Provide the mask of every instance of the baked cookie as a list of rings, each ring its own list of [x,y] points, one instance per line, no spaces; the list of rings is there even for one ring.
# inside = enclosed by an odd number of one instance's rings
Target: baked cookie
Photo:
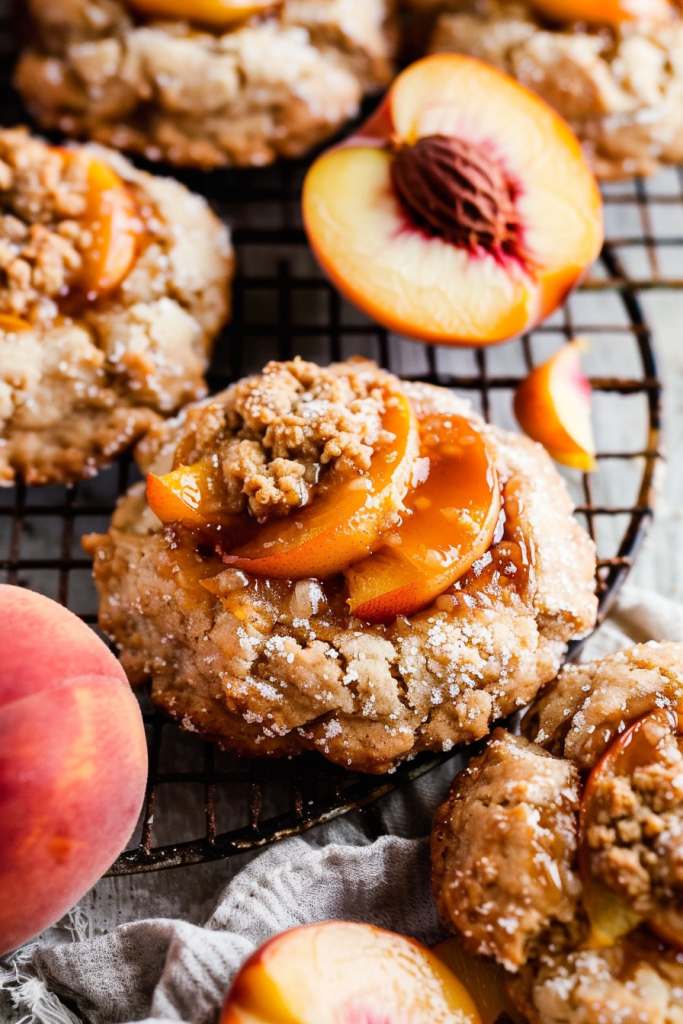
[[[508,991],[529,1024],[581,1024],[606,1021],[676,1024],[683,1019],[683,798],[683,738],[678,718],[683,705],[683,644],[651,642],[585,665],[565,667],[555,684],[526,717],[522,727],[534,741],[496,730],[482,755],[456,777],[448,799],[437,813],[432,836],[434,891],[444,923],[459,933],[470,952],[499,960],[510,973]]]
[[[562,115],[576,133],[597,175],[607,179],[655,172],[662,165],[683,161],[683,22],[673,4],[669,21],[624,21],[620,24],[591,26],[549,20],[536,12],[536,5],[509,0],[450,0],[428,4],[423,0],[418,6],[440,11],[429,45],[430,52],[460,51],[496,65],[549,102]],[[543,0],[542,9],[552,9],[554,0]],[[559,8],[573,5],[558,1]]]
[[[228,232],[201,199],[176,182],[140,172],[116,153],[97,147],[55,148],[19,129],[0,130],[0,485],[10,485],[18,475],[30,484],[70,481],[89,476],[142,435],[160,415],[166,415],[205,394],[204,375],[214,338],[227,318],[233,258]]]
[[[565,486],[544,450],[526,439],[489,426],[446,389],[402,382],[364,359],[322,367],[298,360],[275,364],[155,428],[138,446],[137,459],[149,482],[132,488],[116,509],[108,534],[86,538],[100,596],[100,624],[116,642],[132,683],[152,679],[152,699],[186,727],[247,755],[289,755],[313,748],[341,766],[380,773],[423,750],[448,750],[486,735],[492,722],[527,704],[558,670],[569,639],[587,634],[595,622],[594,545],[575,520]]]
[[[296,157],[330,135],[357,113],[362,96],[386,85],[392,74],[392,0],[205,0],[81,0],[55,4],[53,0],[29,0],[32,39],[17,65],[15,84],[41,125],[172,163],[205,167],[264,165],[282,156]]]

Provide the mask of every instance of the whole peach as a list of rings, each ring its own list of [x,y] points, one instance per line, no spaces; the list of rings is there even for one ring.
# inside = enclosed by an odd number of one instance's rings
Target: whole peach
[[[14,586],[0,585],[0,852],[0,953],[9,951],[55,922],[100,878],[126,844],[136,824],[144,796],[147,772],[147,758],[144,728],[139,708],[120,665],[103,642],[75,615],[48,598]]]

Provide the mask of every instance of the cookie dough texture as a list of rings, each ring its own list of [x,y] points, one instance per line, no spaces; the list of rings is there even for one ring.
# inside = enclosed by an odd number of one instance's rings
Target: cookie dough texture
[[[466,53],[496,65],[549,102],[574,129],[597,175],[607,179],[654,172],[662,165],[683,161],[683,19],[659,26],[625,24],[620,29],[583,31],[544,26],[525,4],[501,0],[454,0],[425,6],[444,11],[437,19],[430,46],[432,52],[456,51]]]
[[[228,289],[234,263],[228,234],[204,201],[173,180],[158,178],[137,170],[119,155],[96,146],[89,149],[97,159],[109,163],[126,183],[145,226],[137,258],[120,287],[107,297],[71,308],[61,302],[70,274],[77,273],[89,235],[77,218],[83,213],[85,181],[77,167],[65,174],[61,158],[44,143],[19,129],[0,131],[0,313],[15,315],[31,323],[31,330],[18,332],[0,330],[0,484],[10,485],[17,475],[31,484],[67,481],[89,476],[143,434],[159,415],[166,415],[206,393],[203,378],[213,340],[228,314]]]
[[[573,868],[577,845],[576,824],[579,796],[579,775],[570,763],[551,756],[527,741],[497,728],[484,752],[456,777],[446,802],[437,811],[432,832],[433,885],[439,912],[446,925],[458,930],[472,953],[496,958],[512,972],[527,960],[539,937],[556,921],[570,923],[576,914],[580,884]]]
[[[363,95],[386,85],[392,74],[391,0],[286,0],[280,10],[217,35],[188,22],[157,20],[143,22],[133,17],[124,0],[29,0],[33,39],[17,66],[16,83],[25,100],[42,125],[177,164],[210,167],[225,165],[264,165],[279,157],[295,157],[330,135],[357,112]],[[188,0],[188,19],[193,5]]]
[[[481,424],[494,453],[504,492],[505,523],[502,536],[462,580],[427,610],[386,627],[371,627],[349,617],[341,581],[264,581],[227,569],[209,553],[196,553],[193,540],[163,529],[146,506],[143,488],[134,488],[120,504],[108,535],[93,535],[87,542],[100,595],[100,623],[119,645],[124,666],[134,684],[152,677],[153,699],[186,726],[248,755],[290,754],[314,748],[341,765],[379,773],[421,750],[447,750],[486,735],[493,721],[528,703],[557,670],[569,640],[592,629],[596,613],[593,544],[574,519],[565,487],[544,450],[525,439]],[[168,471],[174,449],[192,427],[191,412],[153,433],[137,450],[143,470]],[[467,406],[444,389],[393,382],[408,392],[418,410],[441,410],[475,417]],[[234,408],[235,385],[211,402]],[[209,593],[196,580],[210,574],[219,596]],[[284,364],[269,373],[302,375],[301,369]],[[366,374],[382,379],[373,364],[364,363]],[[359,363],[349,363],[345,372],[358,373]],[[316,368],[309,364],[306,374],[315,379]]]

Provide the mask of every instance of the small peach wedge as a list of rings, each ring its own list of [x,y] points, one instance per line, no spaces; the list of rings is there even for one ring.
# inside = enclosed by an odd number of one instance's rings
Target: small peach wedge
[[[434,415],[420,422],[421,452],[412,487],[405,499],[406,513],[401,524],[390,535],[382,548],[344,572],[349,589],[348,606],[355,617],[373,623],[386,623],[401,615],[409,616],[430,604],[469,569],[491,544],[501,508],[500,486],[492,460],[481,433],[464,417],[449,415]]]
[[[76,279],[72,284],[73,289],[91,299],[111,293],[120,285],[130,270],[135,259],[142,226],[135,202],[123,181],[110,166],[81,149],[63,149],[62,153],[65,161],[87,161],[86,174],[86,208],[80,219],[92,234],[92,243],[83,256],[83,263]]]
[[[657,763],[661,756],[659,744],[663,736],[673,734],[677,736],[680,750],[683,741],[678,715],[665,708],[658,708],[639,719],[616,738],[591,772],[581,799],[580,819],[579,867],[583,888],[583,904],[591,925],[591,939],[594,946],[601,947],[612,946],[631,930],[639,925],[643,919],[620,893],[613,890],[593,873],[590,840],[590,828],[600,821],[600,790],[621,776],[632,777],[638,769],[648,764]],[[660,906],[646,919],[650,928],[667,942],[683,950],[683,915],[672,901]]]
[[[281,5],[283,0],[127,0],[131,8],[147,17],[181,19],[199,23],[216,28],[228,27],[237,22],[248,20],[252,16],[265,13]]]
[[[282,520],[275,520],[260,527],[253,540],[222,555],[223,561],[232,567],[259,576],[294,580],[312,577],[323,579],[333,576],[365,557],[378,546],[382,534],[393,522],[407,492],[419,443],[417,422],[411,404],[404,395],[387,390],[382,428],[394,439],[374,450],[369,471],[365,475],[347,474],[340,478],[334,475],[308,506]]]
[[[595,24],[605,24],[615,26],[627,21],[645,20],[652,22],[664,22],[672,19],[675,12],[674,5],[667,0],[531,0],[531,6],[539,13],[552,20],[560,22],[585,22]]]
[[[225,545],[240,543],[252,535],[257,525],[242,515],[226,513],[224,509],[222,482],[210,457],[188,466],[181,465],[162,477],[148,473],[146,488],[148,504],[156,516],[165,524],[178,523],[187,528],[200,531]]]
[[[595,453],[596,449],[591,420],[591,385],[581,370],[580,354],[587,343],[582,339],[576,339],[563,347],[544,363],[535,368],[519,386],[514,397],[514,412],[521,427],[529,437],[543,445],[558,463],[588,472],[596,468]]]
[[[396,78],[380,108],[356,135],[320,156],[307,174],[303,194],[303,216],[310,243],[325,272],[353,303],[388,328],[420,340],[448,344],[486,345],[504,341],[530,329],[559,306],[599,253],[603,237],[602,202],[596,182],[570,129],[545,102],[490,65],[460,54],[436,54],[416,62]]]
[[[241,968],[228,994],[218,1024],[408,1024],[481,1024],[481,1018],[470,995],[459,980],[437,956],[411,939],[364,924],[332,921],[293,929],[271,939],[252,955]]]
[[[0,330],[6,333],[18,333],[27,331],[32,329],[32,326],[29,322],[9,314],[0,314]]]

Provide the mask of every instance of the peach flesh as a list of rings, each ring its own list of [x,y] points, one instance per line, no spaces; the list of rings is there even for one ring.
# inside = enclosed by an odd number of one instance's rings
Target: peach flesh
[[[256,15],[261,14],[281,6],[282,0],[127,0],[131,8],[143,15],[155,18],[175,18],[197,22],[217,28],[227,27]]]
[[[18,333],[31,330],[32,326],[29,322],[9,314],[0,314],[0,329],[6,333]]]
[[[468,953],[463,949],[460,938],[450,938],[432,948],[432,953],[442,960],[446,965],[463,983],[472,996],[482,1019],[482,1024],[501,1024],[505,1016],[509,1017],[513,1022],[522,1024],[521,1019],[509,998],[505,987],[506,971],[496,963]]]
[[[356,135],[319,157],[309,172],[304,186],[303,212],[310,243],[325,271],[354,304],[390,329],[421,340],[458,344],[494,344],[524,332],[557,308],[599,252],[602,241],[602,206],[599,191],[575,137],[557,114],[540,99],[497,70],[474,59],[456,54],[439,54],[420,60],[397,77],[380,109]],[[520,220],[519,237],[529,262],[480,247],[473,253],[417,226],[392,187],[392,148],[411,145],[435,135],[459,139],[499,162],[515,193],[515,207]]]
[[[514,409],[517,420],[527,435],[544,446],[555,460],[563,464],[588,472],[596,468],[595,443],[591,422],[591,386],[581,369],[580,353],[584,347],[583,339],[577,339],[562,348],[544,363],[534,369],[517,389],[514,399]]]
[[[94,633],[70,612],[46,598],[17,587],[0,585],[0,793],[0,953],[8,952],[56,921],[94,884],[123,849],[135,826],[145,791],[147,764],[145,736],[139,708],[119,663]]]
[[[659,22],[671,20],[675,12],[673,5],[666,0],[531,0],[531,6],[539,13],[554,21],[565,22],[582,22],[617,25],[627,21],[645,20]]]
[[[414,941],[369,925],[340,922],[328,922],[294,929],[270,939],[247,960],[239,972],[227,996],[219,1024],[407,1024],[481,1024],[481,1019],[469,994],[454,974],[431,952]]]
[[[227,546],[244,542],[253,535],[257,527],[255,522],[242,515],[223,512],[222,484],[211,459],[207,458],[189,466],[182,465],[162,477],[148,473],[146,491],[148,504],[156,516],[164,523],[179,523],[187,528],[206,534],[207,540]]]
[[[335,478],[300,511],[290,514],[284,521],[276,520],[260,527],[254,539],[222,556],[225,563],[232,567],[258,576],[287,579],[328,578],[339,573],[374,550],[380,542],[385,522],[401,505],[407,491],[418,444],[417,424],[409,401],[401,394],[388,392],[382,427],[395,437],[392,442],[375,450],[368,473],[362,476],[347,476],[340,480]]]
[[[71,289],[91,300],[110,293],[120,285],[132,267],[143,228],[133,199],[121,178],[106,164],[81,150],[65,150],[60,150],[66,163],[70,161],[87,161],[86,180],[87,184],[86,207],[81,219],[92,233],[93,239],[88,251],[83,254],[83,262]]]
[[[587,836],[596,814],[596,789],[608,777],[631,776],[638,767],[657,759],[657,750],[646,724],[654,722],[661,729],[680,735],[678,716],[665,709],[658,709],[639,719],[616,738],[591,772],[582,796],[580,814],[579,868],[583,886],[583,903],[591,923],[591,942],[598,947],[610,947],[641,923],[642,919],[628,904],[620,894],[610,889],[602,880],[595,877],[591,869],[591,852]],[[646,923],[666,941],[683,950],[683,915],[673,907],[663,906]]]
[[[422,470],[427,477],[411,489],[404,502],[409,513],[391,535],[391,541],[368,558],[347,570],[345,577],[349,586],[349,606],[353,616],[373,623],[390,622],[399,615],[409,616],[432,602],[466,572],[491,544],[501,508],[500,487],[495,469],[480,432],[461,416],[438,415],[420,422]]]

